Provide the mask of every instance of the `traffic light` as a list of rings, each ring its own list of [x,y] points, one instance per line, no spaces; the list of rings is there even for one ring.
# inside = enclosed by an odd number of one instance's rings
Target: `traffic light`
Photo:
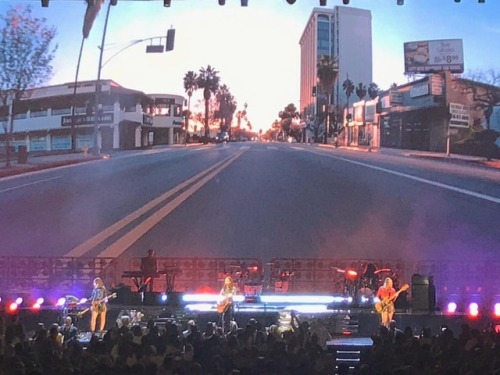
[[[175,29],[169,29],[167,33],[166,51],[171,51],[174,49],[175,33]]]
[[[312,91],[312,96],[315,97],[317,96],[317,90],[316,86],[313,86]]]

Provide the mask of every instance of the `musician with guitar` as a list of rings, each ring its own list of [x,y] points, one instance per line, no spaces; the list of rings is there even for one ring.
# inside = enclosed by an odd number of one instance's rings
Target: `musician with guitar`
[[[101,278],[97,277],[93,281],[94,287],[90,300],[91,304],[90,310],[91,312],[90,327],[90,331],[95,334],[96,325],[98,317],[100,319],[99,326],[99,331],[104,331],[105,326],[106,322],[107,306],[108,295],[107,290]]]
[[[221,290],[219,295],[219,299],[217,303],[217,310],[221,315],[221,324],[224,333],[228,333],[230,330],[230,326],[231,322],[234,318],[234,311],[233,296],[237,294],[237,289],[231,276],[227,276],[224,281],[224,284]]]
[[[380,314],[381,318],[381,325],[382,325],[388,328],[392,319],[395,311],[394,301],[398,298],[399,294],[409,289],[409,285],[405,284],[401,289],[396,292],[393,286],[393,280],[389,277],[384,279],[384,284],[378,289],[376,297],[380,300],[375,305],[376,311]]]

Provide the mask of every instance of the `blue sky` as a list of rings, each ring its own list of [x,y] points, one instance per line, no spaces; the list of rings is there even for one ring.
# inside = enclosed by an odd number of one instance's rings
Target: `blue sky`
[[[210,64],[220,72],[221,82],[228,85],[241,108],[246,101],[249,119],[256,129],[267,129],[278,114],[288,103],[294,103],[299,109],[300,52],[299,39],[313,8],[319,7],[319,0],[297,0],[294,5],[287,4],[285,0],[249,0],[249,7],[240,7],[240,0],[226,0],[226,6],[219,6],[217,0],[173,0],[170,8],[163,8],[163,1],[142,1],[118,0],[118,5],[111,8],[104,61],[128,41],[164,35],[170,26],[176,29],[175,51],[162,54],[145,54],[146,43],[136,45],[115,56],[103,69],[102,78],[111,79],[126,87],[150,93],[184,94],[183,77],[188,70],[196,71]],[[463,0],[459,3],[449,0],[406,0],[404,6],[396,6],[396,0],[351,0],[348,6],[372,10],[373,56],[373,79],[381,88],[386,89],[392,82],[404,83],[403,43],[408,41],[442,39],[463,39],[465,72],[493,69],[500,73],[500,0],[488,0],[483,4],[478,4],[477,0]],[[48,23],[56,26],[58,31],[56,39],[59,46],[54,63],[54,75],[50,83],[55,84],[74,81],[86,3],[82,0],[50,0],[49,8],[42,8],[38,0],[14,1],[0,0],[0,12],[4,13],[9,7],[20,3],[32,5],[36,16],[45,17]],[[79,80],[96,80],[100,45],[106,9],[104,6],[85,44]],[[328,7],[342,4],[342,0],[328,0]]]

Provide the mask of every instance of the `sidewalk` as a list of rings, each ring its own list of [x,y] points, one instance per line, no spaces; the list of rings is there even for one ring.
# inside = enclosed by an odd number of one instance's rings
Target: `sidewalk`
[[[0,159],[0,178],[17,175],[30,172],[58,167],[108,158],[114,154],[125,152],[128,151],[113,151],[109,153],[103,153],[97,156],[91,154],[91,151],[86,155],[81,151],[75,152],[67,152],[55,154],[39,155],[29,155],[27,164],[22,164],[18,163],[17,154],[11,155],[11,168],[5,168],[5,159]],[[190,143],[188,144],[182,144],[166,145],[152,146],[147,149],[173,148],[172,147],[178,148],[202,145],[199,143]]]
[[[56,154],[39,156],[28,156],[28,162],[23,164],[18,163],[17,155],[11,155],[10,168],[5,168],[5,159],[0,161],[0,178],[46,169],[95,160],[103,159],[103,155],[95,156],[90,154],[86,155],[81,152]]]
[[[481,167],[500,169],[500,159],[493,159],[488,161],[486,157],[473,156],[469,155],[451,154],[448,156],[444,153],[426,151],[410,150],[391,148],[371,148],[367,146],[339,146],[338,149],[359,151],[362,152],[377,152],[383,154],[405,157],[421,158],[423,159],[434,160],[459,164],[463,164]],[[319,144],[323,147],[336,147],[332,144]]]

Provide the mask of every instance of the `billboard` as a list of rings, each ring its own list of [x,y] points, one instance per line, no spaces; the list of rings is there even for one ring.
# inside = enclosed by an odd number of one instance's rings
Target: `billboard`
[[[444,71],[449,71],[453,73],[463,73],[464,69],[463,48],[463,44],[461,39],[450,39],[448,40],[416,41],[404,43],[405,73],[433,73]]]

